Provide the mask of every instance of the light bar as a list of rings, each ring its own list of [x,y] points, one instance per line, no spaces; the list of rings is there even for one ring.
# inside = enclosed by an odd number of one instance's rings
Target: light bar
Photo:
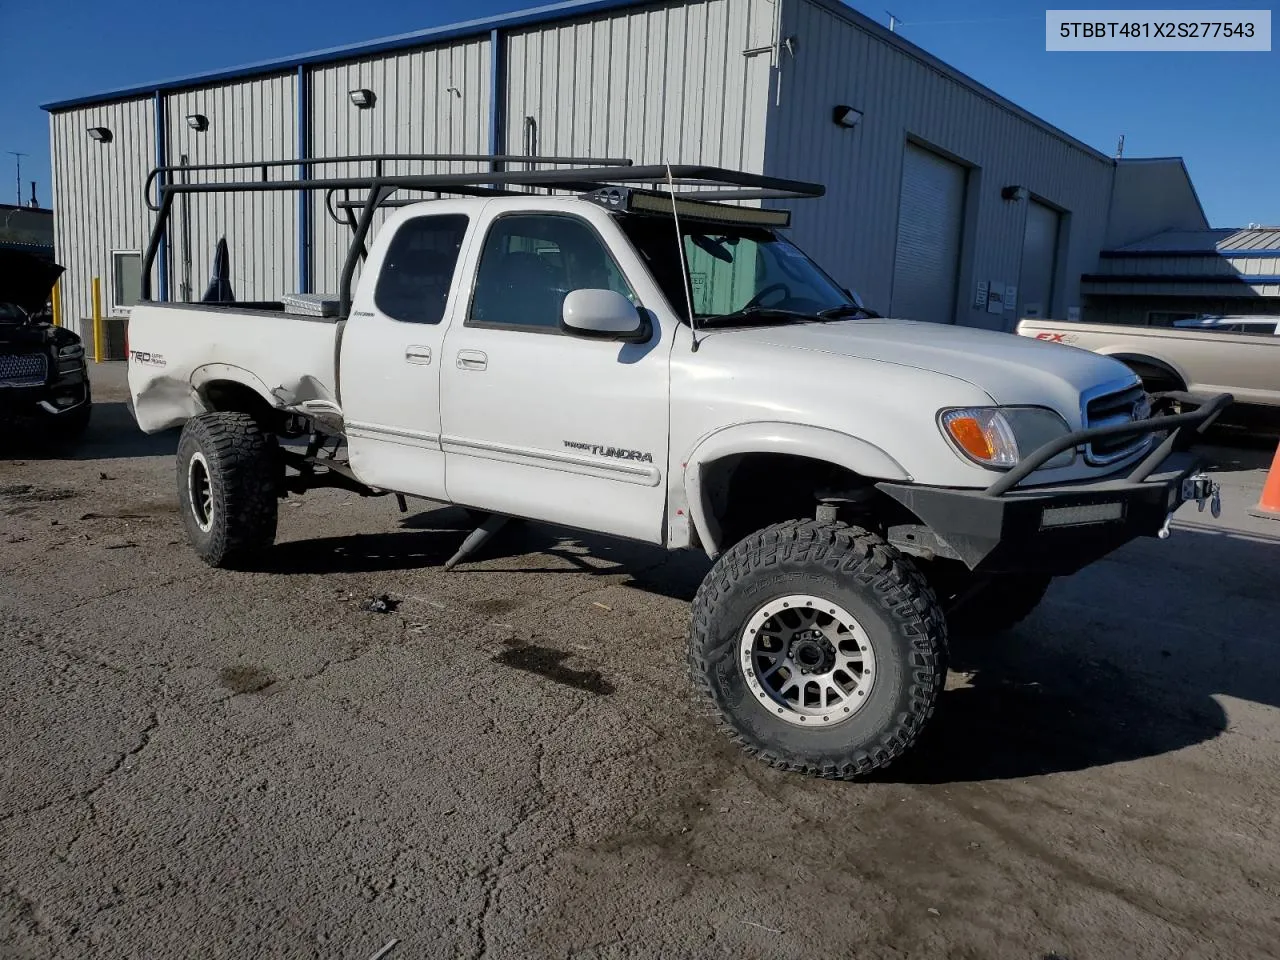
[[[1095,504],[1043,509],[1041,520],[1041,529],[1069,526],[1077,526],[1118,521],[1124,517],[1124,503],[1119,501]]]
[[[681,217],[695,220],[755,226],[789,227],[791,218],[791,211],[742,207],[672,196],[667,193],[615,187],[609,187],[586,193],[585,198],[611,209],[632,213],[670,215],[673,211]]]

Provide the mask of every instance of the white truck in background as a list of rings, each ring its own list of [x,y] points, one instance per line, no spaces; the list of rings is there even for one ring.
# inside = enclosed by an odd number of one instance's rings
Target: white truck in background
[[[822,187],[708,167],[568,166],[507,172],[278,182],[199,183],[199,168],[183,168],[191,181],[163,187],[143,275],[146,279],[175,194],[269,189],[364,190],[336,308],[329,317],[291,314],[284,303],[140,304],[131,312],[129,382],[138,423],[147,432],[182,426],[176,477],[180,513],[194,550],[214,567],[249,564],[275,540],[279,498],[324,485],[459,504],[484,516],[447,567],[463,559],[510,517],[553,523],[677,549],[700,549],[716,561],[694,600],[688,658],[695,684],[733,741],[774,766],[830,777],[858,777],[889,764],[912,746],[932,715],[944,684],[950,635],[1000,630],[1031,612],[1053,576],[1069,574],[1138,536],[1167,534],[1167,518],[1187,499],[1212,500],[1217,489],[1182,449],[1231,399],[1183,397],[1196,411],[1154,419],[1138,377],[1115,359],[1007,335],[874,317],[782,235],[789,213],[718,201],[818,197]],[[397,189],[472,195],[413,204],[390,214],[365,249],[374,214]]]
[[[1175,322],[1172,326],[1148,326],[1027,319],[1017,325],[1019,335],[1047,342],[1073,346],[1115,358],[1139,375],[1149,392],[1190,391],[1197,393],[1231,392],[1237,405],[1232,414],[1280,423],[1280,316],[1209,316]]]

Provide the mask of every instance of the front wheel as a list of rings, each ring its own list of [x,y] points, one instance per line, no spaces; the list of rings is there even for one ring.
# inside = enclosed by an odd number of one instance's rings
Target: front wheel
[[[766,528],[746,538],[716,562],[694,599],[689,657],[694,684],[717,711],[722,731],[749,753],[778,768],[838,779],[852,779],[889,765],[913,745],[933,713],[945,681],[947,654],[946,620],[929,586],[912,564],[880,538],[862,529],[812,521],[793,521]]]
[[[234,567],[272,544],[275,538],[278,514],[278,492],[283,468],[275,435],[265,432],[259,423],[249,414],[225,412],[201,415],[188,421],[182,431],[177,454],[177,489],[179,512],[192,547],[205,562],[214,567]]]

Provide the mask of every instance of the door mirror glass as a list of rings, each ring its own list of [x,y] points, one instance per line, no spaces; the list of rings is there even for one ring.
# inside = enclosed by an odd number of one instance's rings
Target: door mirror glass
[[[565,332],[583,337],[640,342],[647,340],[650,333],[648,322],[640,310],[626,296],[609,289],[584,288],[571,291],[565,296],[562,308],[561,327]]]

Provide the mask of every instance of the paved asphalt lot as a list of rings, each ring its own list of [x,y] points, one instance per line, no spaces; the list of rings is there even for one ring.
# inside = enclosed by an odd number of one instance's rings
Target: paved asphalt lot
[[[446,575],[439,567],[464,536],[458,512],[322,492],[282,507],[281,543],[259,573],[208,570],[185,546],[175,512],[171,437],[142,438],[122,404],[120,369],[95,368],[100,403],[89,437],[71,459],[0,456],[0,678],[5,766],[0,797],[0,957],[371,957],[394,938],[389,960],[425,957],[1267,957],[1280,946],[1280,657],[1280,523],[1249,518],[1271,450],[1215,448],[1227,499],[1220,521],[1185,509],[1170,541],[1141,541],[1053,588],[1041,609],[1013,634],[955,655],[959,662],[930,735],[910,760],[871,784],[828,783],[775,773],[728,747],[691,705],[683,662],[688,603],[705,563],[536,526],[511,531],[478,560]],[[392,613],[367,613],[361,603],[383,593],[400,602]]]

